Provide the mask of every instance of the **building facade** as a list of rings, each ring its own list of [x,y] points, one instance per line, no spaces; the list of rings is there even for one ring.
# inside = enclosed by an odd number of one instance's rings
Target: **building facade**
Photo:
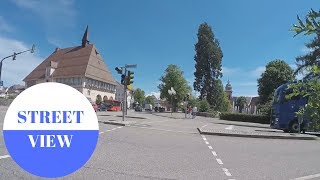
[[[121,83],[117,82],[116,90],[115,99],[121,102],[123,102],[124,98],[124,87]],[[133,94],[132,92],[134,91],[128,90],[127,91],[127,108],[131,108],[134,102]]]
[[[70,47],[62,49],[56,48],[54,52],[34,69],[24,80],[26,88],[44,82],[56,82],[68,85],[76,89],[85,95],[89,99],[96,101],[97,96],[100,95],[104,99],[115,99],[116,88],[117,84],[114,78],[110,72],[98,50],[94,44],[89,44],[88,35],[88,26],[82,38],[82,42],[81,46]]]

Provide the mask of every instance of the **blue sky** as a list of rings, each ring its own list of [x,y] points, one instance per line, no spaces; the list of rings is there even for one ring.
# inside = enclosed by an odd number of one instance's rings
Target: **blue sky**
[[[178,64],[184,72],[184,76],[192,86],[194,67],[194,45],[197,41],[196,35],[200,23],[207,22],[212,28],[216,37],[219,41],[224,55],[222,62],[223,68],[223,84],[229,79],[233,87],[234,95],[241,95],[250,96],[257,95],[257,79],[264,70],[266,63],[275,59],[283,59],[294,68],[295,57],[304,54],[307,50],[304,45],[310,38],[299,36],[293,39],[293,33],[289,31],[293,23],[296,23],[296,15],[304,16],[311,8],[318,10],[319,0],[302,1],[294,0],[271,0],[267,1],[245,0],[214,0],[175,0],[105,1],[45,0],[41,1],[33,0],[9,0],[0,2],[0,57],[4,57],[15,51],[29,49],[34,42],[37,46],[37,52],[33,54],[25,54],[18,57],[16,61],[6,60],[3,67],[2,78],[6,86],[15,83],[22,83],[22,79],[36,66],[53,52],[56,46],[62,48],[79,45],[86,25],[89,25],[90,37],[90,42],[96,45],[115,78],[120,80],[113,68],[126,64],[136,64],[134,87],[140,87],[148,94],[158,94],[157,86],[160,78],[168,64]]]

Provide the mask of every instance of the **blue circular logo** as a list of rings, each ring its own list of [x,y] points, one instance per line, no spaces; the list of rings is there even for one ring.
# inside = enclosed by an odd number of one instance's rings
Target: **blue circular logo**
[[[90,158],[96,146],[99,134],[98,120],[95,112],[90,103],[85,96],[75,89],[69,86],[58,83],[42,83],[31,87],[22,92],[12,103],[8,109],[4,121],[3,130],[4,140],[8,151],[15,162],[22,168],[28,172],[41,177],[52,178],[62,177],[74,172],[83,166]]]

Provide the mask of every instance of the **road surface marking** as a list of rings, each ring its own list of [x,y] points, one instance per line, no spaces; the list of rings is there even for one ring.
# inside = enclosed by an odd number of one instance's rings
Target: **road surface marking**
[[[208,146],[208,147],[211,151],[213,149],[212,146]]]
[[[216,159],[218,163],[218,164],[222,165],[223,163],[221,159],[216,158]]]
[[[310,175],[306,176],[293,179],[291,180],[307,180],[315,178],[320,177],[320,173],[318,174]]]
[[[206,138],[204,137],[206,136],[202,135],[201,134],[202,138]]]
[[[206,127],[208,124],[205,125],[200,128],[200,129]]]
[[[207,139],[205,138],[202,139],[205,141],[207,141]]]
[[[223,168],[222,169],[227,176],[232,176],[230,172],[227,170],[229,169]]]
[[[130,127],[135,128],[140,128],[144,129],[157,130],[162,131],[173,132],[182,133],[193,134],[197,134],[199,133],[192,132],[182,131],[178,131],[165,129],[157,128],[143,127],[134,126],[130,126]]]
[[[226,129],[225,127],[226,130],[231,130],[235,127],[232,125],[230,127],[229,125]]]
[[[103,134],[107,132],[114,131],[114,130],[122,128],[124,126],[122,126],[108,130],[102,131],[104,132],[99,132],[99,134]]]
[[[1,159],[9,158],[11,156],[9,155],[3,155],[5,156],[0,156],[0,160]]]
[[[206,144],[209,144],[209,142],[205,141]]]
[[[214,151],[212,151],[212,154],[215,156],[217,156],[217,153]]]

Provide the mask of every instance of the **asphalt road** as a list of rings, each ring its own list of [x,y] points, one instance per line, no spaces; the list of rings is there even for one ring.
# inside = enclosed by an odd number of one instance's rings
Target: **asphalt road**
[[[287,180],[307,176],[305,179],[320,179],[320,158],[319,154],[320,150],[320,141],[288,140],[279,140],[244,138],[212,136],[208,135],[203,136],[199,134],[196,128],[210,123],[210,119],[199,117],[195,120],[191,119],[173,119],[155,116],[148,114],[140,114],[149,119],[137,120],[137,123],[129,127],[99,124],[100,131],[99,140],[95,151],[93,155],[83,168],[72,174],[61,179],[182,179],[213,179],[217,180],[232,179],[255,179],[274,179],[278,180],[285,179]],[[9,157],[4,144],[2,133],[0,133],[0,179],[42,179],[24,171]],[[0,108],[1,127],[5,111]],[[118,119],[118,117],[109,116],[104,118]]]

